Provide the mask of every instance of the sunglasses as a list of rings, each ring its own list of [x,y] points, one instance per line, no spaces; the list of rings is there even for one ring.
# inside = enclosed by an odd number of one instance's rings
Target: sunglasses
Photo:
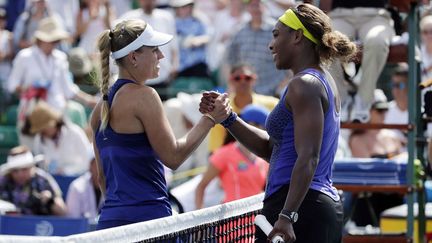
[[[232,81],[233,80],[237,82],[239,82],[243,80],[247,82],[251,82],[254,78],[255,77],[251,75],[239,74],[241,75],[236,75],[232,77]]]
[[[396,82],[391,84],[392,88],[393,88],[397,89],[402,90],[406,88],[406,83],[402,82]]]

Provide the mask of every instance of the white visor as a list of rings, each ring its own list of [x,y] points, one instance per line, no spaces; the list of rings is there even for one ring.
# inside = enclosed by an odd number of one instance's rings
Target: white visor
[[[118,51],[112,52],[112,56],[114,59],[118,59],[123,57],[127,55],[131,52],[136,50],[143,46],[159,46],[167,44],[168,42],[172,40],[173,36],[171,35],[156,31],[148,24],[147,24],[145,29],[139,37],[129,44]]]

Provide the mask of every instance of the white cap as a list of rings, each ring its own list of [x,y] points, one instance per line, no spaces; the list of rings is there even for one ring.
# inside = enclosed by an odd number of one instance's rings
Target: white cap
[[[131,52],[136,50],[143,46],[148,46],[152,47],[155,46],[159,46],[167,44],[168,42],[172,40],[173,36],[171,35],[156,31],[148,24],[147,24],[144,30],[139,37],[121,49],[112,53],[112,57],[115,59],[118,59],[123,57],[127,55]]]

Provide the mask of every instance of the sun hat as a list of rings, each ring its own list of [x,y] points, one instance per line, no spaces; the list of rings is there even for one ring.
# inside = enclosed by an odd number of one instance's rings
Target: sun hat
[[[9,155],[7,156],[7,160],[0,168],[1,174],[5,175],[6,174],[10,172],[10,170],[30,167],[40,162],[44,159],[43,155],[39,155],[35,156],[34,157],[30,150],[25,152],[25,153],[14,155]]]
[[[143,46],[148,46],[152,47],[165,45],[173,39],[173,35],[163,33],[155,30],[147,23],[145,28],[143,32],[133,41],[121,49],[114,52],[112,52],[112,56],[114,59],[118,59],[123,57],[127,55],[131,52],[136,50]],[[122,22],[118,24],[125,24]]]
[[[41,41],[48,42],[53,42],[61,40],[66,39],[69,35],[60,25],[58,20],[53,17],[49,17],[42,19],[39,23],[38,27],[34,34],[34,38],[35,38]]]
[[[69,69],[74,76],[82,76],[87,74],[90,73],[93,67],[92,63],[88,55],[84,49],[80,47],[76,47],[71,49],[68,54]]]
[[[263,127],[265,127],[265,123],[268,115],[269,113],[268,109],[262,106],[253,104],[250,104],[243,108],[240,114],[241,119],[243,119],[246,123],[252,122],[259,125]]]
[[[39,101],[34,108],[29,117],[30,125],[30,133],[35,134],[40,132],[44,129],[50,127],[56,126],[56,125],[61,119],[61,114],[49,106],[46,102],[40,101]]]
[[[387,110],[389,107],[388,101],[386,96],[383,91],[384,90],[379,89],[375,89],[374,93],[374,97],[372,105],[372,108],[378,110]]]
[[[195,3],[194,2],[194,0],[171,0],[170,5],[171,7],[175,8],[182,7],[187,5]]]

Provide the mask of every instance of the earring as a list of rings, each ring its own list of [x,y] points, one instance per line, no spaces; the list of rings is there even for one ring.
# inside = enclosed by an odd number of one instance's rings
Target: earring
[[[134,68],[137,68],[137,64],[135,62],[133,65]]]

